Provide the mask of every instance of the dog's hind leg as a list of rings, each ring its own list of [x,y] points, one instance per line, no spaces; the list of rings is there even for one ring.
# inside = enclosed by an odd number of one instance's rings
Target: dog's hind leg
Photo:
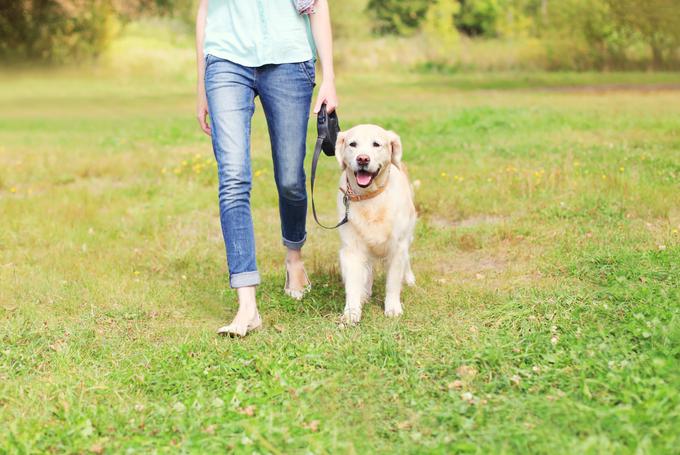
[[[403,310],[400,298],[402,283],[408,261],[408,247],[406,243],[402,241],[388,260],[386,283],[385,315],[391,317],[401,316]]]
[[[343,322],[348,323],[357,323],[361,320],[362,304],[362,295],[364,291],[367,278],[367,274],[366,259],[362,253],[346,247],[343,247],[340,251],[340,260],[343,278],[345,283],[346,302],[342,318]]]
[[[410,260],[410,258],[407,254],[406,261],[406,265],[403,278],[405,283],[409,286],[414,286],[416,281],[414,274],[412,270]]]

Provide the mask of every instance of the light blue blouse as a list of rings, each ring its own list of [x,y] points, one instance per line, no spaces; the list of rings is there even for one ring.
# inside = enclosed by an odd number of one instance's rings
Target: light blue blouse
[[[270,64],[302,62],[314,58],[315,53],[308,16],[298,14],[293,0],[209,0],[204,43],[204,53],[235,62],[244,66],[255,67]]]

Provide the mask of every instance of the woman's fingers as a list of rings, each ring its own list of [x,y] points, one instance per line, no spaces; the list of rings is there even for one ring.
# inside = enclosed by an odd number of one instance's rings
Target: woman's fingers
[[[211,135],[211,129],[209,124],[207,120],[208,112],[207,110],[201,110],[203,111],[199,111],[198,116],[197,116],[199,124],[203,132],[208,135]]]
[[[314,114],[318,114],[321,108],[324,103],[326,104],[327,112],[329,113],[333,112],[336,108],[338,104],[337,98],[334,86],[327,86],[323,84],[322,85],[317,96],[317,100],[314,109]]]
[[[313,112],[315,113],[313,114],[318,114],[320,111],[321,107],[323,104],[325,100],[322,96],[321,92],[317,97],[317,99]]]

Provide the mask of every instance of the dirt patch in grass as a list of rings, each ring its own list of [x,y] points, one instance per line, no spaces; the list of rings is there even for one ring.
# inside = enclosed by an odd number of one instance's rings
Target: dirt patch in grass
[[[523,245],[519,247],[504,241],[497,245],[469,251],[461,250],[428,258],[427,265],[415,258],[414,264],[426,267],[430,270],[419,270],[416,274],[433,276],[435,281],[441,284],[453,284],[494,289],[511,289],[518,286],[529,285],[533,287],[548,284],[549,278],[539,270],[539,260],[541,256],[542,248],[536,245]]]
[[[427,222],[432,226],[443,229],[460,228],[470,228],[487,225],[494,225],[499,224],[507,220],[509,217],[495,215],[481,214],[458,220],[450,220],[446,218],[435,215],[427,218]]]

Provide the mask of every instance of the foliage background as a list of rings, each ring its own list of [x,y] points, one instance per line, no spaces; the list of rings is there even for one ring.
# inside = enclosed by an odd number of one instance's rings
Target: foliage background
[[[401,63],[425,69],[444,71],[502,69],[594,70],[675,69],[680,68],[680,0],[652,0],[645,2],[629,0],[347,0],[332,3],[334,25],[339,46],[342,50],[340,63],[350,60],[378,66],[395,61],[395,54]],[[192,26],[196,0],[18,0],[1,0],[0,5],[0,60],[17,62],[36,61],[55,63],[86,60],[102,54],[127,24],[142,17],[164,17],[174,19],[189,35]]]

